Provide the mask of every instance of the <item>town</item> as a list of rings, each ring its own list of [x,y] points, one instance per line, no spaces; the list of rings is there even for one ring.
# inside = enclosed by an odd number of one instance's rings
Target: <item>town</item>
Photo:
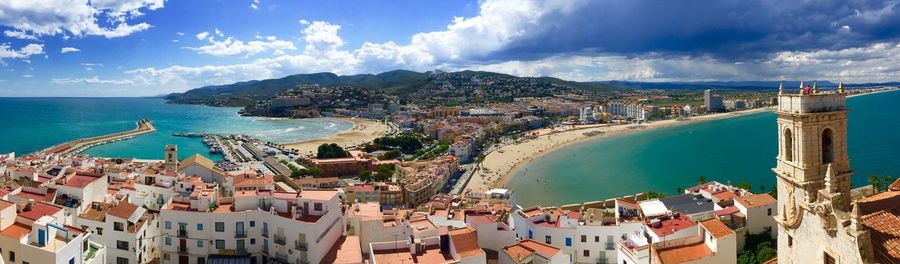
[[[21,156],[11,153],[0,156],[0,248],[7,263],[403,263],[770,263],[787,247],[806,248],[804,234],[786,230],[801,227],[838,235],[832,243],[845,246],[841,250],[823,253],[833,259],[838,252],[856,252],[846,258],[869,261],[895,261],[897,240],[883,234],[883,226],[900,227],[896,209],[900,195],[900,180],[851,189],[844,137],[833,134],[846,132],[845,97],[851,94],[841,84],[835,92],[822,92],[815,86],[799,93],[781,88],[773,100],[762,102],[726,101],[706,90],[703,107],[687,105],[663,110],[638,104],[613,102],[600,106],[588,106],[562,99],[516,98],[512,102],[474,108],[450,107],[384,109],[370,106],[365,115],[390,121],[391,133],[358,147],[324,144],[308,155],[243,135],[204,135],[204,142],[225,157],[219,163],[197,153],[180,160],[177,145],[159,146],[165,160],[88,157],[69,150],[68,144]],[[770,192],[753,193],[749,188],[701,179],[678,193],[641,193],[620,197],[602,197],[579,204],[521,207],[514,201],[521,193],[491,185],[467,186],[483,157],[482,150],[547,127],[574,127],[604,122],[632,124],[653,121],[660,111],[667,118],[684,118],[702,113],[774,105],[785,134],[779,137],[780,152],[775,173],[784,180]],[[826,126],[822,141],[794,141],[790,129],[807,133],[802,126]],[[822,124],[793,123],[792,116],[834,115]],[[795,187],[818,195],[819,199],[796,201]],[[131,135],[118,133],[111,137],[98,137],[90,145]],[[136,133],[147,133],[151,121],[141,120]],[[794,186],[786,183],[805,180],[824,184]],[[797,159],[816,165],[797,168]]]

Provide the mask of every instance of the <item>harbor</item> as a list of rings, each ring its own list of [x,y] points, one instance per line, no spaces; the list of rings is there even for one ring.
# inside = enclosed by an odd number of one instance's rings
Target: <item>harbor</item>
[[[78,153],[92,147],[118,141],[131,139],[139,135],[156,131],[156,129],[148,119],[143,119],[137,122],[137,127],[133,130],[93,137],[73,140],[50,147],[37,152],[39,154],[64,156],[69,154]]]

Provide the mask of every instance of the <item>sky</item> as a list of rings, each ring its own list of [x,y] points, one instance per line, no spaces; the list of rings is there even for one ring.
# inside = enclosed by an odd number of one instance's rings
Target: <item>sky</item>
[[[714,81],[825,80],[853,83],[900,81],[900,8],[898,1],[836,0],[755,0],[661,1],[639,0],[493,0],[467,1],[367,0],[363,1],[249,0],[0,0],[0,96],[145,96],[181,92],[202,86],[281,77],[301,73],[330,72],[343,75],[382,72],[399,69],[419,71],[439,70],[483,70],[523,76],[548,76],[577,81],[625,80],[634,81]]]

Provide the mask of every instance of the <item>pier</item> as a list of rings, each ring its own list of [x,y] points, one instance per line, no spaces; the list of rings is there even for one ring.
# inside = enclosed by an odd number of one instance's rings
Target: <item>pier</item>
[[[78,139],[53,146],[37,152],[36,154],[55,155],[63,156],[79,152],[91,147],[116,141],[129,139],[135,136],[156,131],[156,130],[152,123],[147,119],[144,119],[137,122],[137,127],[132,130],[99,136],[88,138]]]

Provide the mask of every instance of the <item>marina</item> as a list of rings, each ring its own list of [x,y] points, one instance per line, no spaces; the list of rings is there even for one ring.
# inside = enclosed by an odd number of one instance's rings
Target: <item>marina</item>
[[[81,139],[78,139],[53,146],[37,152],[37,154],[49,154],[62,156],[75,153],[79,153],[89,148],[100,145],[118,141],[131,139],[139,135],[156,131],[156,129],[148,119],[143,119],[137,122],[137,127],[133,130],[105,135]]]

